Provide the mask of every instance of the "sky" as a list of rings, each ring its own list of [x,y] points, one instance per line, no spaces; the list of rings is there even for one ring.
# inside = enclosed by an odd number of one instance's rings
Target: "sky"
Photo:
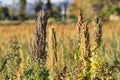
[[[14,1],[18,2],[19,0],[0,0],[1,3],[2,1],[2,4],[12,4],[13,1]],[[68,0],[51,0],[52,3],[60,2],[65,1],[70,1]],[[27,0],[27,2],[33,3],[38,0]],[[42,0],[45,1],[47,0]]]

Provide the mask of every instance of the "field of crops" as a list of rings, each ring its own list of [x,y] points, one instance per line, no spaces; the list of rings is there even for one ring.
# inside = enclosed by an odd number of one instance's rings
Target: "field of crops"
[[[80,64],[79,63],[81,59],[79,54],[81,50],[77,49],[82,45],[82,42],[79,43],[77,30],[76,25],[69,25],[71,24],[63,25],[47,25],[46,36],[47,36],[46,41],[46,51],[48,54],[47,58],[49,59],[49,56],[51,60],[49,60],[45,63],[50,67],[47,69],[49,74],[45,71],[46,73],[40,73],[39,70],[39,66],[42,64],[36,63],[36,65],[32,63],[32,60],[30,55],[31,51],[30,41],[34,39],[35,35],[34,31],[35,27],[35,25],[31,24],[25,25],[27,24],[23,24],[21,25],[9,25],[11,26],[4,25],[0,25],[0,80],[48,80],[52,78],[57,78],[54,80],[86,80],[90,80],[90,78],[84,78],[85,75],[90,76],[90,74],[86,73],[77,73],[76,69],[79,69]],[[95,80],[120,80],[120,72],[119,74],[120,66],[120,39],[120,31],[119,33],[120,27],[120,23],[118,22],[110,22],[104,23],[103,21],[102,28],[102,38],[100,46],[100,48],[94,51],[92,55],[96,55],[91,57],[95,60],[91,60],[90,65],[92,66],[91,71],[90,69],[91,74],[95,72],[97,74],[93,74],[91,78],[95,78],[91,80]],[[93,27],[92,23],[88,24],[88,25],[90,36],[90,47],[94,48],[93,41],[92,43],[93,37]],[[103,74],[98,74],[97,72],[97,68],[101,69],[101,65],[104,69]],[[55,56],[51,53],[56,53],[57,56]],[[53,62],[56,65],[50,66]],[[54,60],[54,57],[57,57],[57,60]],[[39,72],[35,72],[34,70],[35,69]],[[75,79],[75,78],[77,74],[77,79]],[[99,75],[99,79],[96,75]],[[48,77],[48,78],[43,77],[45,76]],[[55,38],[50,38],[51,37],[49,36],[53,37]],[[52,41],[50,39],[54,42],[49,42]],[[56,69],[56,71],[53,70]],[[16,54],[17,56],[14,55]]]

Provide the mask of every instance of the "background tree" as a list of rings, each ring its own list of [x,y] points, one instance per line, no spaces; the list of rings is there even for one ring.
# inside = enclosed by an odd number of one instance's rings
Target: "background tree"
[[[76,11],[80,9],[81,9],[84,15],[88,18],[90,18],[95,15],[99,15],[105,18],[105,19],[109,19],[107,18],[111,15],[110,14],[116,13],[119,14],[120,12],[119,6],[120,0],[113,0],[115,1],[111,0],[83,0],[85,1],[81,0],[72,0],[74,1],[70,4],[69,11],[69,16],[77,17],[75,16],[77,16]]]
[[[3,18],[2,6],[0,6],[0,20],[4,19]]]
[[[52,8],[52,17],[56,18],[54,19],[59,19],[61,16],[61,8],[59,6],[53,5]]]
[[[5,19],[9,19],[10,18],[9,11],[7,7],[3,7],[3,11],[5,18]]]
[[[71,17],[75,17],[77,15],[76,12],[76,11],[80,9],[81,5],[80,4],[80,0],[72,0],[74,1],[70,4],[69,11],[69,16]]]
[[[104,7],[102,9],[100,14],[98,15],[100,15],[106,19],[107,21],[109,18],[109,17],[111,14],[120,15],[120,0],[113,0],[115,1],[111,0],[107,0],[103,1],[103,3]]]
[[[19,20],[25,20],[25,16],[26,4],[26,0],[20,0],[19,2],[20,6],[19,13]]]
[[[63,1],[62,4],[62,8],[63,6],[61,14],[63,22],[66,18],[67,20],[67,15],[68,3],[69,5],[68,1]]]
[[[4,7],[0,6],[0,20],[10,19],[8,18],[10,18],[9,11],[7,7]]]
[[[13,7],[9,7],[10,15],[11,20],[15,19],[14,18],[15,13],[14,15],[15,12],[15,9]],[[15,0],[12,0],[12,5],[16,4],[15,3]]]
[[[85,1],[81,0],[74,0],[70,5],[69,11],[69,15],[75,17],[77,16],[77,13],[76,13],[80,8],[83,13],[84,14],[86,14],[84,15],[88,17],[88,18],[93,16],[94,15],[95,15],[94,11],[95,13],[93,5],[95,4],[99,5],[101,4],[98,4],[100,0],[83,0]],[[88,16],[88,14],[89,14],[89,15]]]
[[[42,7],[43,3],[42,0],[40,0],[36,2],[34,8],[35,13],[38,13],[41,9],[42,11]]]
[[[49,16],[51,17],[52,15],[52,5],[50,0],[47,0],[46,6],[46,10],[47,10]]]

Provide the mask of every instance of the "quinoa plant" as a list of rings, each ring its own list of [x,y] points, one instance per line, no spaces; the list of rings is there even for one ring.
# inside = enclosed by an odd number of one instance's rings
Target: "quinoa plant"
[[[92,56],[91,54],[91,67],[92,65],[91,72],[92,74],[91,77],[92,80],[94,76],[95,78],[96,73],[95,73],[97,68],[101,65],[99,64],[103,61],[100,61],[101,57],[100,56],[100,51],[101,43],[102,39],[101,41],[102,35],[102,22],[100,17],[96,16],[95,17],[93,20],[93,26],[94,24],[93,33],[92,35],[94,36],[92,37],[93,39],[93,43],[91,47],[92,47],[91,52]]]
[[[47,54],[46,49],[46,30],[48,17],[47,13],[44,12],[46,11],[40,11],[37,16],[36,26],[35,29],[34,34],[34,38],[30,43],[30,51],[31,49],[30,54],[32,60],[35,64],[34,63],[35,70],[34,68],[35,79],[38,80],[47,80],[48,78],[48,70],[46,68],[46,58]]]
[[[91,59],[90,45],[89,35],[88,28],[88,24],[84,19],[83,21],[83,16],[81,12],[82,11],[79,11],[78,15],[78,19],[77,26],[76,24],[78,34],[78,38],[80,42],[80,46],[79,49],[80,47],[79,51],[80,50],[79,54],[81,57],[79,59],[77,67],[77,71],[78,75],[74,76],[74,78],[75,80],[80,79],[85,80],[89,80],[91,75],[90,71],[91,67],[90,62],[91,64],[90,57]]]
[[[101,66],[97,68],[95,78],[94,76],[93,80],[119,80],[120,70],[120,61],[116,60],[114,60],[112,64],[111,64],[107,62],[103,62]]]
[[[102,39],[101,41],[102,33],[102,25],[101,18],[100,18],[97,16],[96,16],[93,21],[94,26],[93,33],[93,49],[91,50],[92,54],[91,61],[91,66],[92,66],[91,70],[92,76],[91,74],[92,78],[90,79],[97,80],[119,80],[119,77],[118,77],[120,74],[120,64],[119,60],[115,59],[116,60],[111,60],[111,63],[110,63],[106,61],[102,60],[102,59],[105,57],[100,55],[101,53],[100,48],[102,48],[101,43]]]
[[[3,61],[2,65],[0,69],[0,74],[3,75],[2,79],[5,80],[15,80],[19,78],[18,73],[19,75],[19,66],[21,62],[21,60],[19,52],[20,47],[18,41],[16,37],[15,37],[13,42],[10,47],[11,49],[8,53],[6,57]]]
[[[89,32],[88,27],[88,23],[83,19],[83,15],[82,15],[81,11],[79,11],[78,16],[78,21],[76,27],[77,27],[78,39],[78,44],[79,42],[78,46],[79,44],[77,55],[78,62],[77,65],[77,69],[75,74],[79,74],[78,75],[74,75],[74,77],[73,77],[75,80],[80,79],[85,80],[89,80],[93,79],[93,73],[95,77],[95,72],[98,66],[96,59],[98,57],[99,53],[99,51],[98,51],[100,47],[101,43],[102,32],[101,23],[101,19],[99,17],[95,17],[93,21],[94,25],[93,34],[93,44],[90,44],[90,40],[91,41]]]
[[[56,37],[56,33],[54,28],[50,28],[49,31],[49,40],[48,44],[49,50],[48,57],[48,61],[47,61],[49,66],[50,72],[50,79],[56,79],[58,74],[58,61],[57,57],[58,59],[57,52],[57,44]]]
[[[93,26],[94,24],[93,33],[93,44],[94,46],[93,51],[99,48],[101,44],[102,38],[101,40],[102,36],[102,22],[100,17],[96,16],[95,17],[93,20]]]

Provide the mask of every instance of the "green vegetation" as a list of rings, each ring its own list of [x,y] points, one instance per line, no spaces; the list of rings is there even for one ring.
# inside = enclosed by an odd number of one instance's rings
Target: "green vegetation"
[[[118,80],[120,79],[119,74],[120,76],[120,56],[119,58],[120,52],[120,36],[113,31],[112,35],[113,39],[116,39],[116,35],[118,40],[112,40],[106,37],[106,39],[102,39],[103,35],[101,18],[97,16],[93,19],[93,28],[89,28],[88,22],[84,19],[84,17],[80,11],[78,14],[78,20],[76,25],[77,31],[73,31],[78,33],[76,37],[74,33],[69,36],[65,36],[64,33],[65,33],[62,29],[61,32],[61,38],[59,34],[57,34],[57,29],[56,30],[54,26],[48,30],[50,34],[47,34],[47,26],[48,16],[44,11],[40,11],[38,14],[35,28],[33,37],[29,45],[29,41],[28,43],[27,40],[23,41],[24,44],[20,44],[22,39],[20,41],[15,37],[10,46],[10,48],[6,45],[4,50],[2,44],[6,44],[0,40],[0,70],[0,78],[4,80],[12,80],[24,80],[53,80],[51,79],[58,80]],[[59,32],[61,30],[59,29],[58,29]],[[27,35],[29,35],[28,33],[27,31]],[[73,38],[70,36],[74,36]],[[30,46],[30,48],[27,47]],[[66,33],[69,34],[71,33]],[[110,35],[105,35],[108,36]]]

